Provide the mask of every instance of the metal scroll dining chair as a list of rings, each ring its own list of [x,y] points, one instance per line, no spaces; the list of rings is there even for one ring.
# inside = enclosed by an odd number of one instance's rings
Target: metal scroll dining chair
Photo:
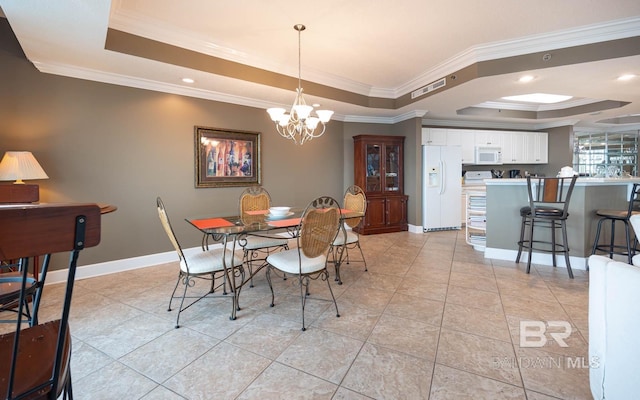
[[[309,285],[311,280],[321,279],[326,281],[336,309],[336,316],[339,317],[338,306],[329,281],[329,273],[327,269],[328,253],[331,244],[335,238],[338,231],[340,220],[340,207],[335,199],[326,196],[315,199],[306,207],[298,227],[297,248],[279,252],[269,255],[266,260],[267,267],[266,276],[271,290],[272,298],[270,306],[273,307],[275,298],[271,278],[271,274],[274,270],[278,270],[290,276],[297,277],[299,286],[302,306],[302,331],[306,330],[304,312],[307,298],[309,294]]]
[[[180,313],[200,300],[208,296],[218,288],[223,287],[223,295],[226,295],[226,281],[232,282],[240,274],[244,281],[244,272],[242,259],[226,248],[207,250],[195,253],[184,253],[175,235],[163,202],[159,196],[157,202],[157,211],[163,227],[179,258],[179,271],[178,278],[170,299],[168,311],[172,310],[171,306],[174,299],[181,299],[177,314],[175,328],[179,328]],[[208,292],[198,296],[187,296],[187,290],[195,285],[194,279],[210,280],[211,284]],[[215,286],[216,274],[221,275],[223,279],[221,284]],[[176,296],[177,288],[181,283],[184,287],[181,295]],[[185,306],[185,299],[196,299]],[[232,307],[236,307],[234,294],[232,298]],[[235,315],[232,308],[231,315]],[[231,285],[232,290],[236,285]]]
[[[342,262],[342,258],[346,255],[345,263],[349,265],[352,260],[349,253],[350,248],[352,250],[358,249],[362,259],[353,261],[364,263],[364,271],[367,271],[367,264],[359,240],[359,234],[352,229],[356,227],[360,224],[362,217],[358,218],[352,218],[343,220],[341,230],[336,237],[331,246],[330,252],[332,256],[336,272],[335,280],[341,284],[340,269]],[[366,196],[363,190],[357,185],[352,185],[345,191],[343,206],[344,209],[358,212],[365,213],[367,204]],[[350,229],[346,229],[345,225]]]
[[[66,276],[66,286],[62,300],[56,298],[46,305],[51,313],[58,306],[60,318],[23,328],[24,321],[18,317],[15,331],[0,335],[0,395],[4,399],[44,399],[73,398],[70,367],[71,355],[71,333],[68,323],[79,253],[84,248],[96,246],[100,241],[101,214],[97,204],[43,204],[28,207],[17,206],[0,209],[0,259],[19,259],[23,263],[21,273],[11,278],[19,281],[18,315],[22,314],[26,297],[34,295],[33,283],[28,274],[27,262],[29,258],[46,254],[69,252],[70,256]]]
[[[253,261],[263,260],[271,253],[278,250],[289,250],[289,242],[287,238],[281,238],[270,236],[263,236],[254,234],[248,235],[239,242],[243,248],[243,260],[247,263],[250,279],[250,287],[253,287]],[[245,225],[252,224],[252,220],[259,221],[264,221],[264,214],[268,211],[271,206],[271,198],[267,190],[259,186],[254,186],[246,189],[241,193],[239,200],[239,213]],[[263,212],[262,216],[253,213],[255,212]],[[264,257],[259,256],[264,255]]]

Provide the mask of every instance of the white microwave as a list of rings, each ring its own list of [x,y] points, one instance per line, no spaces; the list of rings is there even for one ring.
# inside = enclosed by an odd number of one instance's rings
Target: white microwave
[[[500,147],[489,147],[479,146],[476,147],[475,160],[475,164],[488,164],[493,165],[502,164],[502,153]]]

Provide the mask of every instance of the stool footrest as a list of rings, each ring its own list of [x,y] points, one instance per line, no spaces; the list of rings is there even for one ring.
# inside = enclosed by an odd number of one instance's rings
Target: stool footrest
[[[620,255],[628,255],[627,248],[625,245],[613,245],[613,253]],[[600,251],[606,253],[611,253],[611,245],[600,244],[596,246],[592,253],[594,255],[596,251]],[[634,255],[640,251],[640,249],[635,248],[631,245],[631,254]]]
[[[569,252],[569,249],[563,244],[559,243],[555,243],[555,251],[552,247],[553,243],[545,241],[535,240],[533,241],[533,245],[530,249],[528,239],[523,241],[519,241],[518,244],[522,249],[523,251],[527,251],[531,250],[535,251],[553,253],[553,252],[560,253]],[[546,245],[549,247],[542,247],[538,245]]]

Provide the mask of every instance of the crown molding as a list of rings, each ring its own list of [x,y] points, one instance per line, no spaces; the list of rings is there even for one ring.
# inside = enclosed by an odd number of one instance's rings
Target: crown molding
[[[376,117],[368,116],[346,115],[343,120],[344,122],[359,123],[367,123],[390,124],[395,124],[407,120],[414,118],[421,118],[428,113],[426,110],[414,110],[397,116],[389,117]]]
[[[570,29],[523,37],[514,40],[495,42],[472,47],[458,54],[412,80],[395,89],[397,97],[407,93],[475,63],[496,59],[511,57],[545,51],[632,37],[640,36],[640,16],[626,19],[611,21],[606,23],[589,25]]]
[[[518,103],[506,101],[488,101],[478,104],[472,107],[507,110],[524,111],[534,111],[534,112],[558,110],[581,106],[606,100],[584,98],[577,98],[557,103],[549,104],[527,103]]]
[[[537,131],[565,126],[572,126],[580,121],[574,119],[558,121],[554,121],[550,123],[528,124],[488,122],[476,121],[440,120],[423,118],[422,122],[424,126],[440,126],[456,128],[479,129],[494,129],[509,130],[532,131]]]
[[[305,67],[305,80],[311,81],[362,95],[385,98],[396,98],[477,62],[522,55],[531,53],[631,37],[640,35],[640,17],[623,19],[541,34],[522,37],[512,40],[495,42],[471,47],[403,84],[394,88],[386,88],[374,87],[348,79]],[[298,73],[297,69],[268,61],[210,41],[208,37],[196,36],[193,32],[164,29],[162,25],[138,13],[123,12],[117,3],[112,7],[113,12],[110,17],[108,27],[202,53],[270,71],[280,71],[284,74],[294,76]]]
[[[72,65],[57,64],[40,61],[32,61],[34,65],[40,72],[105,83],[148,90],[216,101],[257,108],[264,109],[280,105],[270,102],[262,101],[240,96],[236,96],[218,92],[204,90],[140,78],[133,78],[129,76],[104,72],[97,70],[82,68]],[[333,120],[342,120],[343,116],[335,113],[332,117]]]

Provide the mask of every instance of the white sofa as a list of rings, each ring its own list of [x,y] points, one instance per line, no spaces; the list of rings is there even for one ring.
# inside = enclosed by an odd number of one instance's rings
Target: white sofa
[[[589,332],[590,387],[594,399],[640,399],[640,377],[638,365],[640,361],[640,267],[617,261],[598,255],[591,255],[589,259]]]

